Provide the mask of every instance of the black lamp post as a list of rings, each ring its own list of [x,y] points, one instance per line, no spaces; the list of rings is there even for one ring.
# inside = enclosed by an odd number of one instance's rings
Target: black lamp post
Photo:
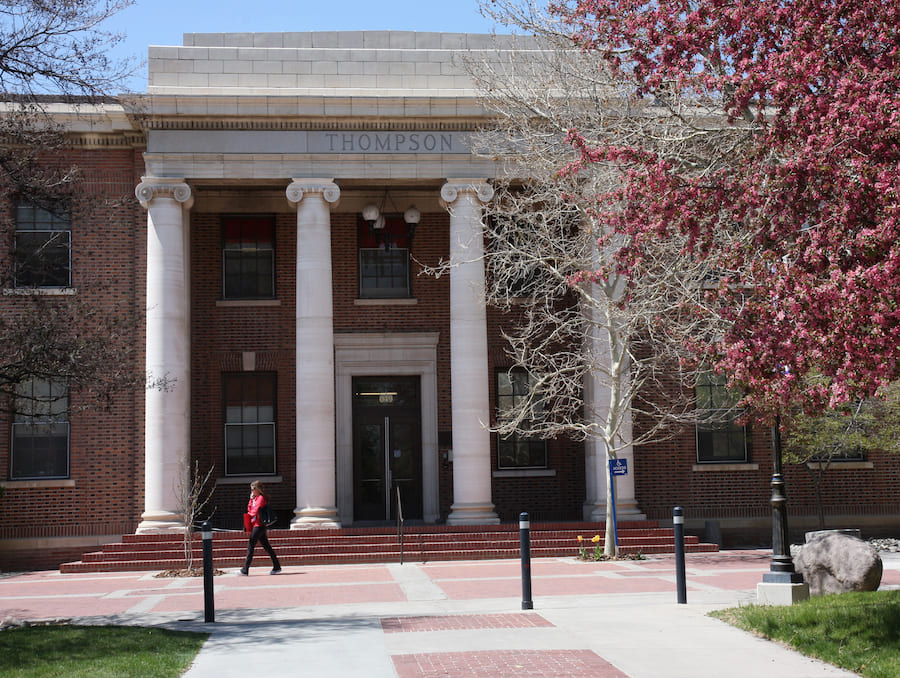
[[[776,415],[772,430],[773,463],[774,470],[771,482],[772,494],[771,501],[773,512],[773,554],[769,572],[763,575],[763,583],[785,583],[794,584],[803,583],[803,576],[796,572],[790,551],[788,524],[786,505],[787,501],[782,464],[782,452],[780,430],[780,417]]]

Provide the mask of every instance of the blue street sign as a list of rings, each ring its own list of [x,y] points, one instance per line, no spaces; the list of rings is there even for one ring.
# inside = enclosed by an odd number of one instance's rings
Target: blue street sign
[[[627,467],[627,459],[618,458],[614,459],[609,459],[609,467],[611,475],[627,475],[628,472]]]

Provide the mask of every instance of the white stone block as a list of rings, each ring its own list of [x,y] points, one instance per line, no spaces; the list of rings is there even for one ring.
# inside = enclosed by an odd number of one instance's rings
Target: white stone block
[[[202,73],[182,73],[178,75],[178,87],[185,87],[194,88],[197,87],[208,87],[209,83],[208,74]]]
[[[253,73],[264,73],[268,74],[273,73],[282,73],[282,61],[270,61],[253,61]]]
[[[284,73],[310,74],[311,70],[311,62],[307,61],[286,61],[282,63],[282,69]]]
[[[186,46],[219,46],[223,45],[226,38],[226,34],[218,33],[183,33],[183,44]]]
[[[267,60],[267,50],[263,49],[258,49],[250,47],[243,47],[238,49],[238,59],[245,61],[262,61]]]
[[[247,73],[252,73],[252,62],[237,59],[233,60],[230,60],[223,62],[223,72],[232,74]]]
[[[279,74],[268,74],[268,86],[270,87],[282,89],[293,89],[298,87],[298,74]]]
[[[212,47],[207,50],[210,60],[219,60],[223,61],[237,60],[239,57],[238,49],[233,47]]]
[[[234,88],[239,87],[238,74],[234,73],[213,73],[209,75],[209,86],[217,88]]]
[[[311,73],[315,74],[332,75],[337,74],[337,63],[330,61],[316,61],[311,64]]]
[[[267,76],[263,73],[252,73],[248,74],[238,74],[239,87],[246,88],[263,88],[267,86]]]
[[[466,34],[460,33],[445,33],[441,35],[441,48],[455,50],[460,49],[465,50],[467,47]]]
[[[441,49],[441,34],[434,32],[416,32],[415,48],[420,50],[427,49]]]
[[[156,86],[173,87],[178,85],[178,73],[151,72],[149,75],[148,84],[150,86]]]
[[[299,78],[298,86],[302,88],[321,88],[325,87],[325,75],[319,74],[310,74],[308,75],[301,75]]]
[[[398,62],[390,64],[390,75],[414,75],[416,72],[415,63],[409,62]]]
[[[364,43],[365,31],[339,31],[337,38],[337,44],[343,48],[360,48],[364,47]]]
[[[148,57],[151,63],[157,59],[179,59],[179,48],[174,46],[158,46],[152,45],[148,47]]]
[[[208,59],[209,55],[208,48],[202,47],[179,47],[177,53],[177,58],[188,60]]]
[[[786,606],[809,599],[809,586],[805,583],[772,583],[762,582],[757,584],[757,603],[763,605]]]
[[[367,48],[383,49],[388,47],[388,34],[384,31],[363,31],[363,46]]]
[[[401,76],[385,75],[376,75],[375,80],[375,85],[377,88],[392,89],[398,89],[403,87],[403,79]]]
[[[364,73],[364,64],[360,62],[352,61],[337,62],[337,73],[343,75],[360,75]]]
[[[284,34],[283,42],[283,46],[287,48],[308,48],[312,46],[312,35],[308,32],[290,32]]]
[[[376,60],[364,62],[364,74],[369,75],[390,75],[390,63],[381,62]]]
[[[326,85],[328,88],[341,89],[348,89],[352,87],[352,76],[348,75],[334,74],[326,74]]]
[[[249,32],[242,32],[238,33],[230,33],[226,34],[223,44],[229,46],[241,48],[248,48],[253,46],[254,33]]]
[[[253,46],[258,47],[267,48],[271,47],[278,48],[283,47],[283,34],[275,32],[265,32],[261,33],[253,33]]]
[[[207,60],[205,61],[197,61],[193,62],[193,71],[197,73],[224,73],[223,62],[218,60]]]
[[[431,62],[419,62],[414,64],[414,72],[419,75],[434,76],[439,76],[441,73],[441,68],[440,64]]]
[[[416,46],[416,36],[415,32],[409,31],[392,31],[389,35],[389,47],[393,49],[414,49]]]
[[[350,75],[350,87],[358,89],[370,89],[375,88],[375,75]]]
[[[316,32],[312,34],[312,47],[317,48],[335,48],[340,46],[339,41],[339,32],[335,31],[326,31],[322,32]]]

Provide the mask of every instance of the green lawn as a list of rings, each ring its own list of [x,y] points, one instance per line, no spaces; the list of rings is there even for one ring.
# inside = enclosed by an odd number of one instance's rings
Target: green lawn
[[[209,634],[171,631],[165,629],[136,627],[47,625],[7,629],[0,632],[0,677],[31,678],[152,678],[177,678],[187,669],[207,638]]]
[[[736,626],[786,644],[803,653],[857,673],[868,678],[897,678],[900,674],[900,590],[866,592],[816,597],[792,606],[750,606],[718,611],[712,615]]]

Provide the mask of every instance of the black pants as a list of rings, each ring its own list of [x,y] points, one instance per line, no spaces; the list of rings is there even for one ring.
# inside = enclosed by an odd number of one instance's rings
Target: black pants
[[[281,569],[277,556],[274,551],[267,538],[267,529],[263,526],[254,526],[250,535],[246,560],[243,568],[245,571],[249,570],[257,542],[261,543],[264,549],[272,560],[273,569],[277,570]]]

